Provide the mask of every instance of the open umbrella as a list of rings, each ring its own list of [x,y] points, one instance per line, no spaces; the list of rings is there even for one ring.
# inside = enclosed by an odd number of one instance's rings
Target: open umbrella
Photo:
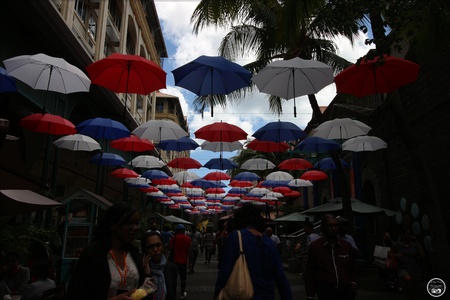
[[[140,176],[139,174],[132,170],[127,168],[120,168],[111,172],[110,175],[117,178],[136,178]]]
[[[388,93],[404,85],[417,81],[420,65],[407,60],[392,56],[382,55],[384,56],[377,56],[370,60],[363,60],[358,64],[353,65],[344,70],[337,75],[334,80],[336,84],[337,93],[343,93],[361,97],[373,94]]]
[[[293,123],[284,121],[276,121],[274,122],[270,122],[265,125],[257,130],[252,136],[261,141],[270,141],[279,143],[280,142],[294,141],[302,138],[306,136],[306,133],[299,127]]]
[[[141,176],[151,180],[158,179],[169,178],[169,175],[165,172],[161,170],[153,169],[149,169],[151,170],[146,170]]]
[[[321,170],[336,170],[337,168],[335,163],[332,158],[324,158],[320,160],[314,165],[314,168]],[[345,168],[349,168],[350,166],[344,159],[340,159],[342,167]]]
[[[130,137],[130,131],[121,123],[117,121],[107,118],[102,118],[98,117],[83,121],[76,126],[78,133],[82,134],[98,139],[102,138],[105,139],[115,140],[126,137]]]
[[[19,125],[31,131],[36,132],[44,133],[52,135],[62,135],[73,134],[77,132],[75,125],[68,120],[60,116],[47,113],[35,113],[21,119]]]
[[[257,86],[260,91],[265,93],[283,98],[287,100],[294,98],[294,117],[296,117],[296,112],[295,97],[306,95],[315,94],[333,82],[333,71],[331,67],[321,62],[313,60],[305,60],[297,57],[289,60],[278,60],[269,64],[251,79]]]
[[[308,137],[301,141],[295,148],[295,149],[300,151],[307,152],[319,153],[333,150],[337,150],[340,149],[340,145],[335,141],[333,140],[329,140],[324,138],[312,136],[313,137]]]
[[[189,171],[182,171],[173,175],[173,179],[177,180],[178,182],[182,183],[196,179],[200,179],[200,176],[193,172]]]
[[[359,214],[384,214],[388,216],[392,216],[396,215],[396,212],[391,210],[365,203],[357,199],[352,198],[350,199],[351,203],[352,211]],[[328,203],[306,210],[301,213],[305,214],[320,214],[332,212],[337,212],[342,210],[342,198],[338,197],[333,199]]]
[[[326,139],[347,139],[358,136],[362,135],[366,135],[372,128],[360,121],[347,118],[338,118],[331,120],[324,122],[310,132],[316,137],[320,137]]]
[[[130,136],[111,141],[110,143],[111,147],[119,150],[133,152],[142,152],[154,150],[155,146],[150,141],[146,139],[142,139],[134,135],[130,135]]]
[[[121,156],[113,153],[109,153],[105,152],[106,153],[98,153],[93,156],[90,160],[91,163],[94,163],[103,166],[117,166],[124,165],[126,162]]]
[[[201,163],[198,161],[192,158],[188,157],[178,157],[174,159],[167,163],[167,166],[174,168],[181,169],[186,169],[184,170],[191,169],[198,169],[202,167]]]
[[[89,151],[100,150],[101,148],[99,143],[91,137],[80,134],[75,134],[71,135],[67,135],[60,138],[53,142],[56,147],[61,148],[67,149],[73,151]]]
[[[23,55],[7,59],[3,61],[8,74],[20,80],[34,89],[39,90],[52,91],[60,93],[67,94],[78,92],[88,92],[90,87],[91,81],[80,69],[68,63],[64,59],[50,56],[41,53],[33,55]],[[46,94],[43,110],[45,113],[47,94]]]
[[[321,171],[315,170],[309,170],[311,171],[307,171],[300,176],[300,179],[309,180],[323,180],[328,178],[328,175],[325,173]]]
[[[171,120],[150,120],[142,124],[132,131],[132,135],[133,134],[143,139],[147,139],[156,143],[165,140],[176,140],[183,137],[188,136],[188,133],[183,129],[178,124]]]
[[[117,93],[130,93],[146,95],[156,90],[161,89],[166,87],[166,72],[159,66],[155,63],[140,56],[126,54],[114,53],[103,59],[97,61],[89,65],[86,69],[93,83],[107,88]],[[125,101],[124,112],[124,116],[126,111],[127,106]],[[124,100],[127,101],[127,94]]]
[[[270,180],[285,181],[289,181],[294,179],[292,175],[286,172],[282,171],[276,171],[271,173],[266,176],[266,180]]]
[[[358,136],[353,138],[349,139],[342,144],[342,149],[344,150],[356,152],[367,151],[375,151],[381,149],[387,148],[387,143],[385,142],[381,139],[377,137],[373,136]]]
[[[289,187],[312,187],[313,185],[313,183],[308,180],[300,179],[294,179],[288,182],[288,184]]]
[[[244,140],[247,139],[247,133],[239,127],[233,124],[230,124],[226,122],[215,122],[211,124],[206,125],[202,127],[195,132],[194,133],[197,138],[203,139],[207,141],[214,142],[232,142],[240,140]]]
[[[308,160],[300,158],[291,158],[281,162],[277,167],[282,170],[303,170],[313,168],[313,166]]]
[[[206,174],[203,178],[203,179],[208,180],[216,181],[225,180],[229,180],[230,178],[230,176],[223,172],[216,171]]]
[[[130,165],[134,168],[148,168],[146,169],[160,168],[164,167],[166,165],[163,161],[158,158],[154,156],[146,155],[139,155],[133,159],[129,162],[127,163]]]
[[[213,158],[211,159],[202,166],[209,169],[216,169],[223,170],[234,169],[238,167],[237,163],[226,158]]]
[[[175,85],[182,87],[194,93],[198,96],[217,95],[226,95],[241,88],[246,87],[250,85],[251,72],[243,67],[220,56],[206,56],[202,55],[196,59],[172,71],[175,81]],[[213,116],[213,108],[211,105],[211,116]]]
[[[214,152],[232,152],[234,151],[243,149],[243,145],[240,141],[228,142],[215,142],[205,141],[200,145],[202,149],[202,150],[206,150]]]
[[[290,148],[289,144],[285,142],[283,142],[261,141],[257,139],[253,139],[250,143],[246,144],[247,148],[257,151],[262,152],[283,152]]]
[[[253,171],[258,170],[267,170],[272,169],[276,167],[275,164],[268,160],[263,158],[254,158],[246,161],[240,166],[241,169]]]
[[[157,145],[160,149],[168,151],[170,150],[173,151],[179,151],[194,150],[200,146],[196,141],[187,136],[185,136],[178,139],[172,140],[163,140]]]
[[[209,188],[213,187],[214,188],[218,188],[219,186],[216,182],[210,181],[200,178],[201,179],[196,179],[191,181],[190,183],[195,187],[205,188]]]
[[[13,92],[17,91],[16,84],[16,82],[14,78],[7,74],[6,70],[4,68],[0,67],[0,92]]]

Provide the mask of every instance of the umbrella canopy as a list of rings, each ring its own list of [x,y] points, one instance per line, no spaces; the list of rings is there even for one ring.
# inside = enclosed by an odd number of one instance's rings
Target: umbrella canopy
[[[269,64],[251,79],[257,86],[260,91],[265,93],[283,98],[288,100],[294,98],[294,117],[296,117],[296,113],[295,98],[304,95],[308,95],[316,93],[333,82],[333,72],[332,67],[318,61],[310,60],[305,60],[297,57],[292,59],[275,61]]]
[[[189,181],[195,180],[196,179],[200,179],[200,176],[193,172],[189,171],[182,171],[173,175],[173,179],[177,180],[179,182],[183,183]]]
[[[142,124],[131,132],[142,139],[147,139],[156,143],[165,140],[176,140],[183,137],[188,136],[188,133],[183,129],[178,124],[173,121],[169,120],[150,120]]]
[[[31,131],[36,132],[44,133],[52,135],[61,135],[72,134],[76,133],[75,125],[68,120],[63,118],[60,116],[47,113],[35,113],[21,119],[19,125]]]
[[[146,139],[142,139],[134,135],[130,135],[129,137],[126,137],[111,141],[110,143],[111,147],[119,150],[133,152],[142,152],[154,150],[155,146],[150,141]]]
[[[272,169],[276,167],[275,164],[270,161],[266,159],[260,158],[255,158],[245,161],[240,167],[241,169],[253,171],[251,170],[267,170]]]
[[[308,137],[301,141],[295,148],[297,150],[305,152],[310,152],[319,153],[333,150],[337,150],[340,149],[340,145],[335,141],[334,140],[330,140],[323,138],[314,136],[312,137]]]
[[[271,173],[266,176],[266,180],[274,180],[285,181],[289,181],[294,179],[292,175],[286,172],[282,171],[276,171]]]
[[[314,166],[314,168],[321,170],[336,170],[337,168],[335,163],[332,158],[326,158],[319,160]],[[342,167],[345,168],[349,168],[350,166],[344,159],[340,159]]]
[[[179,157],[177,158],[176,158],[167,163],[167,166],[174,168],[181,169],[186,169],[184,170],[191,169],[198,169],[202,167],[201,163],[198,161],[192,158],[188,157]]]
[[[338,93],[350,94],[359,97],[375,94],[388,93],[404,85],[417,81],[420,65],[407,60],[392,56],[382,55],[384,56],[377,56],[370,60],[363,60],[358,64],[353,65],[344,70],[337,75],[334,80],[336,84],[336,88]]]
[[[211,172],[207,174],[203,177],[203,179],[208,180],[218,181],[219,180],[229,180],[230,178],[231,177],[227,174],[223,172],[215,171],[216,172]]]
[[[232,180],[229,184],[229,186],[236,187],[246,188],[247,187],[251,187],[253,186],[253,182],[249,181]]]
[[[82,134],[98,139],[102,138],[114,140],[130,136],[130,131],[121,123],[117,121],[107,118],[102,118],[98,117],[98,118],[89,119],[82,122],[77,125],[76,128],[80,134]]]
[[[253,172],[249,172],[245,171],[247,172],[243,172],[236,174],[233,178],[233,179],[243,181],[251,181],[260,180],[261,178],[259,175]]]
[[[270,141],[279,143],[280,142],[294,141],[302,138],[306,136],[306,133],[296,125],[294,123],[282,121],[278,121],[274,122],[270,122],[265,125],[257,130],[252,136],[261,141]]]
[[[197,138],[203,139],[212,142],[232,142],[240,140],[244,140],[247,139],[247,133],[239,127],[235,125],[224,122],[216,122],[202,127],[195,132],[194,133]]]
[[[300,158],[291,158],[281,162],[277,167],[282,170],[303,170],[308,169],[313,167],[313,166],[308,160]]]
[[[14,78],[7,74],[6,70],[4,68],[0,67],[0,92],[13,92],[17,91],[16,84],[16,82]]]
[[[152,181],[148,179],[143,177],[137,177],[135,178],[125,178],[124,180],[127,184],[132,185],[137,185],[148,186],[151,182]]]
[[[53,142],[56,147],[61,148],[67,149],[73,151],[89,151],[100,150],[101,148],[99,143],[91,137],[80,134],[75,134],[71,135],[67,135],[60,138]]]
[[[163,140],[157,145],[160,149],[168,151],[169,150],[175,151],[179,151],[194,150],[200,146],[197,142],[187,136],[185,136],[178,139],[168,140]]]
[[[332,120],[326,121],[311,131],[313,136],[322,138],[327,139],[347,139],[362,135],[366,135],[372,128],[360,121],[347,118],[337,118]]]
[[[195,187],[205,188],[209,188],[213,187],[214,188],[219,187],[217,183],[200,178],[201,179],[196,179],[191,181],[190,183]]]
[[[145,168],[150,169],[157,168],[161,168],[165,166],[165,163],[157,157],[148,155],[140,155],[131,160],[128,164],[135,168]]]
[[[288,182],[288,184],[289,187],[308,187],[313,186],[313,183],[308,180],[300,179],[295,179]]]
[[[290,148],[289,144],[288,144],[284,142],[261,141],[257,139],[253,139],[250,143],[246,144],[247,148],[257,151],[262,152],[283,152]]]
[[[293,212],[295,213],[288,214],[274,219],[274,221],[279,222],[302,222],[309,221],[312,219],[311,217],[299,212]]]
[[[377,137],[373,136],[358,136],[353,138],[349,139],[342,144],[342,149],[344,150],[356,152],[369,151],[375,151],[381,149],[387,148],[387,143],[385,142],[381,139]]]
[[[111,172],[110,175],[117,178],[136,178],[140,176],[139,174],[132,170],[127,168],[120,168]]]
[[[142,172],[142,177],[152,180],[157,179],[169,178],[169,175],[165,172],[161,170],[153,169],[149,170],[146,170],[143,174]]]
[[[383,208],[362,202],[359,200],[351,198],[351,205],[353,213],[364,214],[384,214],[388,216],[392,216],[396,215],[396,212],[388,209]],[[333,199],[328,203],[306,210],[301,213],[305,214],[321,214],[331,212],[336,212],[342,210],[342,198],[338,197]]]
[[[328,175],[325,173],[321,171],[315,170],[309,170],[311,171],[307,171],[300,176],[300,179],[309,180],[323,180],[328,178]]]
[[[105,152],[106,153],[98,153],[93,156],[90,160],[91,163],[93,163],[104,166],[118,166],[123,165],[126,163],[124,159],[119,155],[113,153],[109,153]]]
[[[228,142],[214,142],[206,141],[201,144],[201,146],[202,150],[206,150],[214,152],[232,152],[234,151],[243,149],[243,145],[240,141]]]
[[[213,158],[211,159],[202,166],[209,169],[227,170],[230,169],[234,169],[238,167],[237,163],[226,158]]]

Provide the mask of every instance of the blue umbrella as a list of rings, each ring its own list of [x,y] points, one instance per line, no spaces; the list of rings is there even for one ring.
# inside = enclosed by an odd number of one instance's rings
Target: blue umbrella
[[[211,169],[217,169],[221,170],[234,169],[238,167],[238,164],[226,158],[215,158],[211,159],[202,166]]]
[[[126,162],[121,156],[113,153],[99,153],[95,155],[90,159],[91,164],[92,163],[93,163],[104,166],[120,166],[125,164]]]
[[[4,68],[0,67],[0,92],[13,92],[17,91],[16,86],[16,82],[14,78],[8,74]]]
[[[239,194],[244,195],[248,193],[248,189],[243,188],[239,188],[235,187],[236,188],[232,188],[227,192],[230,194]]]
[[[332,158],[326,158],[319,160],[314,166],[314,168],[321,170],[335,170],[336,168],[336,166]],[[348,168],[350,167],[348,163],[345,160],[341,159],[341,164],[343,168]]]
[[[175,85],[182,87],[194,93],[198,96],[217,95],[225,95],[244,87],[250,86],[251,72],[243,67],[220,56],[206,56],[202,55],[196,59],[172,71],[175,81]],[[213,109],[211,106],[211,115],[213,115]]]
[[[202,179],[195,179],[197,180],[193,180],[190,182],[193,186],[203,188],[208,188],[213,187],[213,188],[217,187],[221,187],[215,182],[214,182]]]
[[[248,171],[239,173],[233,177],[234,180],[245,181],[251,181],[260,180],[261,178],[260,176],[253,172],[246,172]]]
[[[341,147],[340,146],[336,141],[313,136],[314,137],[308,137],[306,138],[298,144],[295,148],[297,150],[307,152],[313,152],[317,153],[324,152],[332,150],[337,150]]]
[[[107,118],[95,118],[93,119],[89,119],[82,122],[77,125],[76,128],[79,134],[83,134],[97,139],[102,138],[114,140],[130,136],[130,131],[121,123],[117,121]]]
[[[264,187],[275,187],[284,186],[288,186],[288,184],[290,180],[264,180],[260,185]]]
[[[270,122],[265,125],[256,131],[253,136],[260,141],[270,141],[278,143],[282,142],[293,141],[300,139],[306,136],[306,133],[299,127],[293,123],[289,122],[281,121],[276,121],[274,122]]]
[[[152,169],[145,171],[141,176],[151,180],[156,179],[170,178],[169,177],[169,175],[163,171],[155,169]]]
[[[163,150],[181,151],[192,150],[194,150],[200,146],[197,142],[190,138],[186,136],[175,140],[164,140],[159,143],[157,147]]]

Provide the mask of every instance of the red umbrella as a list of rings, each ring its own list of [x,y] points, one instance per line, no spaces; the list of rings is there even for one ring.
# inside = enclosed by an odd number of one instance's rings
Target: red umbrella
[[[141,192],[150,193],[159,192],[160,190],[154,186],[150,186],[150,187],[141,188],[141,190],[140,188]]]
[[[276,187],[271,190],[274,192],[280,193],[284,195],[287,193],[291,193],[292,191],[289,187],[281,186],[277,187]]]
[[[217,122],[204,126],[199,129],[194,133],[197,138],[203,139],[212,142],[232,142],[240,140],[244,140],[247,139],[247,133],[239,127],[235,125],[224,122],[220,121],[222,122]]]
[[[265,152],[283,152],[290,148],[289,144],[288,144],[284,142],[261,141],[257,139],[253,139],[248,145],[247,143],[247,148],[249,148],[256,151]]]
[[[321,171],[315,170],[309,170],[311,171],[307,171],[300,176],[300,179],[309,180],[323,180],[328,178],[328,175],[325,173]]]
[[[206,189],[205,193],[210,194],[218,194],[225,193],[225,190],[224,189],[219,187],[220,188],[211,188],[213,187]]]
[[[140,176],[139,174],[132,170],[127,168],[120,168],[111,172],[110,175],[117,178],[136,178]]]
[[[142,152],[154,150],[155,146],[154,147],[153,143],[146,139],[142,139],[134,135],[130,135],[132,136],[122,138],[115,140],[111,141],[110,145],[113,148],[124,151],[137,152]]]
[[[311,168],[313,168],[313,165],[307,160],[300,158],[291,158],[286,160],[285,160],[278,165],[277,167],[282,170],[303,170]]]
[[[174,168],[185,169],[198,169],[202,167],[201,163],[196,160],[189,157],[179,157],[177,158],[176,158],[167,163],[167,166]]]
[[[190,182],[184,182],[181,186],[181,187],[186,188],[194,188],[194,184],[193,186]]]
[[[35,113],[21,119],[19,125],[31,131],[36,132],[44,133],[52,135],[64,135],[73,134],[77,132],[74,124],[58,115],[55,115],[47,113]]]
[[[207,174],[203,177],[203,179],[212,181],[229,180],[230,178],[231,177],[227,174],[222,172],[216,171],[215,172],[211,172]]]
[[[293,198],[295,198],[302,196],[300,195],[302,194],[298,191],[292,191],[283,195],[286,197]]]
[[[253,185],[254,184],[250,181],[246,181],[232,180],[229,184],[229,186],[236,187],[252,187]]]
[[[162,178],[160,179],[153,179],[152,182],[153,184],[160,185],[169,185],[178,184],[178,182],[172,178]]]
[[[383,55],[382,57],[378,56],[371,60],[363,60],[358,64],[353,65],[339,73],[335,78],[336,87],[338,93],[344,93],[356,96],[361,97],[373,94],[388,93],[406,84],[416,81],[418,77],[419,65],[407,60],[392,56]]]

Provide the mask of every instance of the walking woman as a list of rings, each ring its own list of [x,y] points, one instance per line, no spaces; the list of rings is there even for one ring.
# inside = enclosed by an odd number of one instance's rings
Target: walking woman
[[[75,266],[68,288],[66,299],[68,300],[95,299],[132,300],[131,293],[143,283],[145,276],[141,257],[137,248],[132,243],[140,227],[140,216],[137,210],[122,202],[114,205],[107,210],[103,219],[94,230],[94,236],[93,240],[82,252]]]

